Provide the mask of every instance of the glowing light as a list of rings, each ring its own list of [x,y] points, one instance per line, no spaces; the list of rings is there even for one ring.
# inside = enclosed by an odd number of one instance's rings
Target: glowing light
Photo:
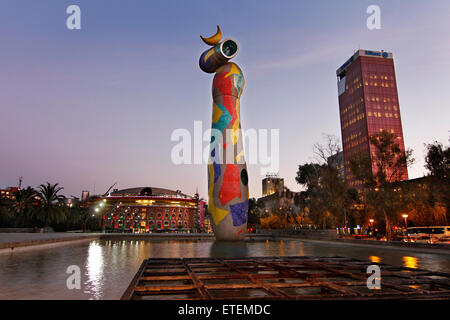
[[[404,267],[416,269],[418,268],[418,258],[414,257],[407,256],[403,256],[402,258]]]
[[[381,259],[382,261],[381,257],[375,256],[370,256],[369,259],[371,262],[376,263],[381,263]]]
[[[97,242],[93,242],[89,245],[87,262],[86,266],[88,279],[85,284],[86,291],[92,295],[94,299],[98,299],[102,296],[102,292],[103,286],[105,281],[103,271],[103,259],[102,248]]]

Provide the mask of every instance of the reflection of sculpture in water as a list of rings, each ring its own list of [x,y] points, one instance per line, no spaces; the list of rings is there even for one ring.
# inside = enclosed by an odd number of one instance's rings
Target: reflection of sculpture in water
[[[212,243],[210,250],[210,257],[217,258],[225,258],[244,257],[248,257],[248,250],[246,242],[226,241],[217,241]]]
[[[226,39],[221,42],[222,34],[218,25],[218,32],[210,38],[201,37],[206,44],[214,46],[202,53],[199,62],[200,68],[207,73],[215,73],[212,88],[213,101],[212,122],[212,133],[208,166],[208,209],[211,215],[213,229],[217,240],[242,240],[245,236],[247,225],[248,201],[249,194],[248,187],[248,177],[244,154],[240,118],[240,99],[244,86],[244,79],[242,71],[237,64],[228,62],[231,58],[235,57],[238,51],[238,44],[233,39]]]

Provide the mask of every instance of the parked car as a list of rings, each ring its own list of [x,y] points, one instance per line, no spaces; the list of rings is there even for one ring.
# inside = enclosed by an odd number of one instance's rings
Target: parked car
[[[419,243],[435,243],[437,239],[434,238],[430,236],[419,236],[421,237],[416,237],[416,242]]]
[[[438,239],[438,241],[436,242],[441,243],[450,244],[450,237],[445,237]]]
[[[416,241],[417,240],[413,237],[409,236],[404,236],[406,237],[403,237],[402,241],[404,242],[415,243]]]

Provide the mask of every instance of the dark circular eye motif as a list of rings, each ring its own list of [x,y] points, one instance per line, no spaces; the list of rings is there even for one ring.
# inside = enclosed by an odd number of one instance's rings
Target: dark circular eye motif
[[[232,40],[227,40],[223,43],[222,48],[222,50],[223,54],[227,57],[232,57],[237,51],[238,47],[236,42]]]
[[[241,172],[240,177],[241,175],[241,180],[244,186],[247,186],[248,182],[248,176],[246,168],[245,170],[244,168]]]

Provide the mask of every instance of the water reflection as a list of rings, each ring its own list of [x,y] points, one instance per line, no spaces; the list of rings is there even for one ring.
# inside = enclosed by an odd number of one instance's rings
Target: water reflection
[[[380,257],[376,256],[370,256],[369,259],[371,262],[376,263],[381,263],[381,259],[382,260]]]
[[[88,279],[85,283],[85,293],[90,294],[92,299],[99,299],[102,295],[102,290],[104,279],[103,280],[104,265],[102,247],[98,242],[92,242],[89,244],[88,253],[86,267],[86,274]]]
[[[304,256],[305,254],[304,249],[303,242],[300,242],[298,246],[299,247],[298,254],[300,256]]]
[[[168,240],[114,241],[95,240],[89,243],[81,243],[49,249],[36,249],[4,255],[0,255],[0,299],[119,299],[141,265],[143,260],[148,258],[211,257],[282,256],[340,256],[403,267],[418,268],[450,273],[450,255],[412,252],[407,249],[393,249],[352,245],[333,242],[290,240],[269,240],[241,242],[215,242],[208,240]],[[83,269],[82,290],[68,290],[66,284],[67,277],[66,270],[68,265],[78,265]]]
[[[407,256],[403,256],[402,259],[403,259],[403,263],[404,267],[416,269],[418,268],[418,259],[415,257]]]
[[[280,256],[284,256],[286,255],[285,250],[284,242],[282,239],[279,243],[279,254]]]
[[[210,252],[210,256],[216,258],[222,258],[243,257],[248,256],[248,252],[247,243],[243,241],[216,241],[211,245]]]

